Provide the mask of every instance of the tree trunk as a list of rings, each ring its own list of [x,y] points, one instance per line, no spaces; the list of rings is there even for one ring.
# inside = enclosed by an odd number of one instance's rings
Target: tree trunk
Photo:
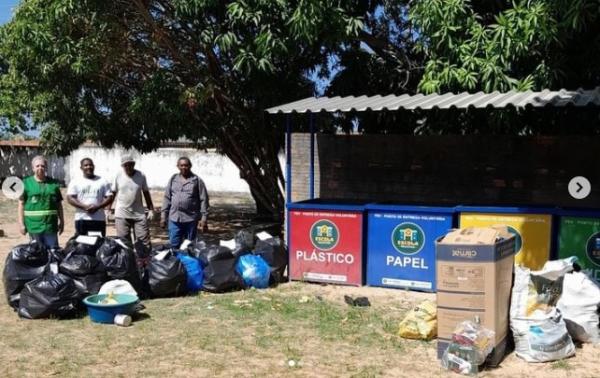
[[[270,141],[267,139],[260,141],[256,139],[251,140],[243,138],[237,138],[229,137],[222,145],[222,150],[240,170],[240,177],[248,183],[251,194],[256,204],[257,214],[258,217],[265,218],[275,222],[282,222],[284,211],[284,197],[279,185],[283,177],[277,153],[275,152],[276,148],[266,148]],[[265,144],[256,145],[261,142]]]

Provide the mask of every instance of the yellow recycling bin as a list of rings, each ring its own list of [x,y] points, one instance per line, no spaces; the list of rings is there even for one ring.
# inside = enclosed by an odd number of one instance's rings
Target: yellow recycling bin
[[[533,270],[539,270],[550,257],[552,242],[552,209],[542,208],[500,207],[487,207],[459,206],[455,209],[459,212],[459,227],[488,227],[496,225],[505,225],[511,233],[516,234],[515,247],[515,264],[524,266]]]

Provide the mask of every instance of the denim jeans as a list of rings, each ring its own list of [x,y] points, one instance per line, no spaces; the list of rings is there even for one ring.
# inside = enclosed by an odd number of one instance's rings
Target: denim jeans
[[[186,222],[177,222],[169,221],[168,228],[169,237],[170,245],[174,248],[179,248],[179,247],[185,239],[189,240],[193,240],[196,238],[198,221]]]
[[[47,232],[49,233],[30,234],[31,239],[36,241],[38,243],[47,247],[48,248],[58,248],[59,246],[58,241],[58,237],[57,233]]]

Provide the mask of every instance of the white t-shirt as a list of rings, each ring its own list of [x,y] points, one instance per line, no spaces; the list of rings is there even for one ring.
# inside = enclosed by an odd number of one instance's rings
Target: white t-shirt
[[[82,177],[76,178],[69,183],[67,191],[67,195],[76,197],[79,202],[86,205],[98,205],[103,202],[104,198],[111,195],[110,184],[104,179],[96,175],[94,178],[90,178]],[[77,207],[75,215],[75,220],[87,220],[104,221],[106,220],[104,210],[103,208],[91,214]]]
[[[112,191],[116,193],[115,216],[117,218],[132,219],[143,219],[145,216],[145,210],[142,201],[142,191],[148,191],[146,176],[139,171],[135,170],[133,176],[129,176],[123,171],[119,172],[112,183]]]

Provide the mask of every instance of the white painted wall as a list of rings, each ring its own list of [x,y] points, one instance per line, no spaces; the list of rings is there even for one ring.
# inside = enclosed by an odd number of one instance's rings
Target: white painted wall
[[[227,192],[250,193],[247,183],[239,177],[239,170],[226,156],[219,154],[214,150],[202,151],[191,148],[166,147],[150,153],[142,154],[134,150],[127,151],[121,148],[108,149],[94,146],[82,146],[66,157],[47,156],[49,164],[49,175],[58,180],[63,181],[68,185],[72,177],[78,177],[82,174],[80,168],[80,160],[86,157],[93,159],[96,169],[96,174],[111,181],[121,169],[120,160],[122,155],[129,153],[136,159],[136,168],[145,174],[150,187],[156,189],[163,189],[171,176],[177,172],[176,163],[179,157],[184,156],[189,157],[192,163],[192,170],[203,179],[209,192]],[[0,148],[0,178],[14,175],[22,177],[32,174],[30,166],[32,157],[40,153],[38,147],[16,148],[4,147]],[[283,152],[279,157],[281,168],[285,170],[285,158]]]
[[[181,156],[188,156],[192,163],[192,170],[203,179],[209,191],[234,192],[240,192],[249,193],[249,188],[246,182],[239,177],[239,169],[225,156],[217,153],[213,150],[203,151],[187,148],[161,148],[154,152],[143,154],[131,149],[129,153],[136,159],[136,168],[145,174],[150,188],[163,189],[171,176],[178,172],[176,166],[177,159]],[[96,174],[111,180],[121,168],[120,163],[121,156],[129,151],[119,148],[108,149],[92,146],[83,146],[76,150],[66,159],[65,170],[65,181],[69,182],[71,178],[81,175],[80,166],[80,160],[87,157],[93,159],[96,169]]]

